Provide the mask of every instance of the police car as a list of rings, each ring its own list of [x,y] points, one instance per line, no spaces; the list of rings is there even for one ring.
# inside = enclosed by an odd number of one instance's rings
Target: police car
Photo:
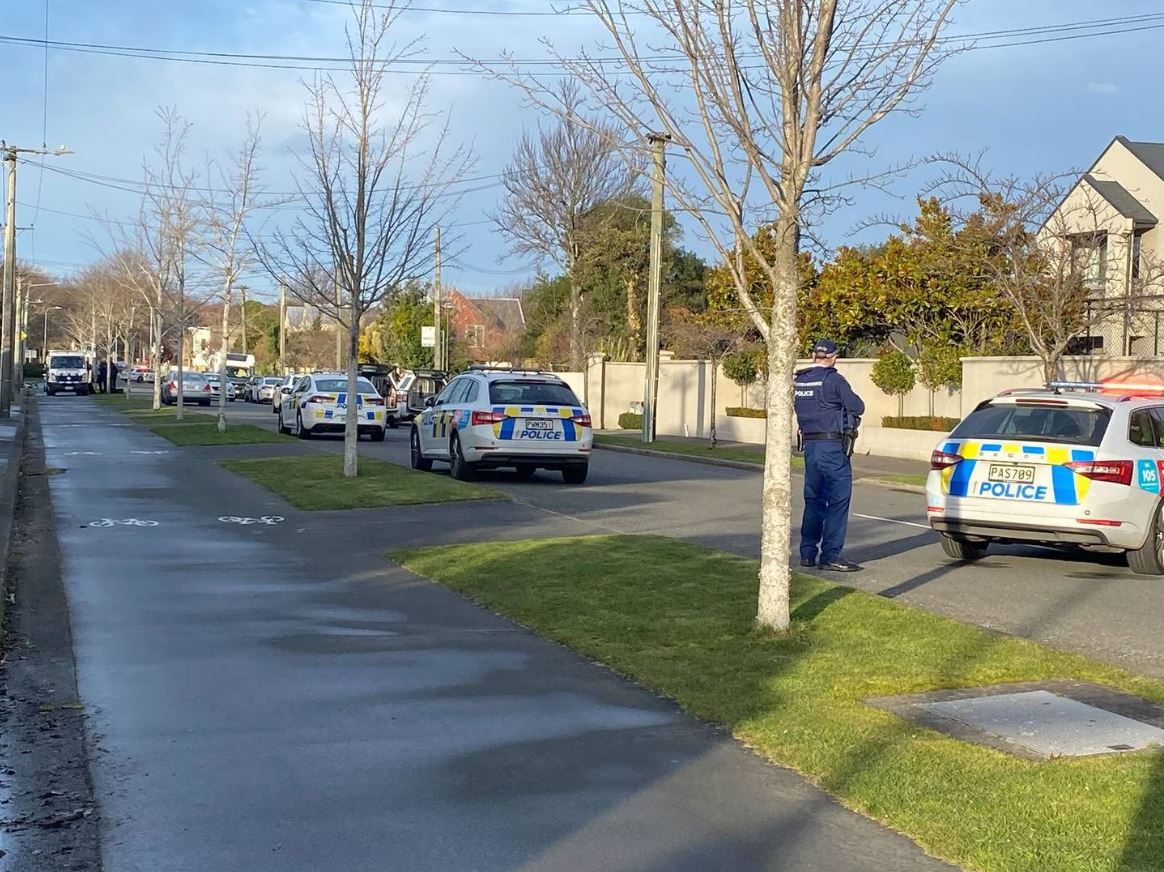
[[[347,374],[342,373],[315,373],[298,377],[287,392],[276,399],[279,432],[292,434],[305,439],[313,435],[326,432],[344,432],[348,413],[357,414],[359,435],[367,435],[374,441],[384,441],[386,429],[385,401],[366,378],[357,378],[357,395],[355,403],[349,402]]]
[[[991,542],[1020,542],[1126,552],[1130,567],[1138,574],[1164,575],[1164,513],[1160,483],[1164,472],[1164,387],[1065,382],[1040,390],[1010,390],[978,405],[933,452],[927,484],[927,512],[931,527],[941,534],[944,553],[961,561],[981,558]]]
[[[425,401],[425,411],[414,419],[410,435],[411,464],[414,469],[430,470],[434,461],[448,462],[452,477],[469,481],[479,469],[514,468],[522,479],[531,477],[539,468],[560,471],[566,484],[581,484],[586,480],[593,439],[590,415],[564,380],[550,373],[474,367],[452,379],[438,395]]]

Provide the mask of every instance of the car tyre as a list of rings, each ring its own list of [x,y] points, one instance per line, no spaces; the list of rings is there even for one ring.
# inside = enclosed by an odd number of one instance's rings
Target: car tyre
[[[564,482],[568,484],[577,485],[583,484],[586,480],[588,475],[588,463],[569,466],[562,468],[562,477]]]
[[[297,412],[296,417],[296,425],[294,435],[301,439],[307,440],[311,435],[310,430],[304,427],[301,412]]]
[[[959,561],[971,562],[980,559],[985,556],[988,542],[975,542],[954,537],[947,534],[941,534],[941,546],[944,553],[949,557]]]
[[[1164,575],[1164,502],[1156,508],[1153,525],[1145,543],[1141,548],[1129,550],[1127,556],[1129,566],[1134,573],[1142,575]]]
[[[411,431],[410,436],[410,465],[412,469],[420,471],[428,471],[432,469],[432,460],[425,458],[422,454],[418,429],[414,426]]]
[[[289,434],[290,430],[285,425],[283,417],[281,413],[281,409],[277,409],[276,413],[278,416],[277,429],[280,434]]]
[[[519,479],[525,481],[531,479],[535,474],[537,470],[537,466],[530,464],[520,464],[516,466],[516,474]]]
[[[50,396],[55,396],[56,391],[54,389],[46,387],[46,395],[52,397]]]
[[[372,442],[385,442],[386,430],[383,428],[379,428],[370,432],[369,436]]]
[[[450,474],[453,479],[466,482],[476,479],[474,465],[466,461],[463,455],[459,436],[455,433],[451,436],[449,452],[450,456]]]
[[[400,420],[395,417],[389,417],[387,420],[387,426],[392,429],[397,429],[400,425]]]

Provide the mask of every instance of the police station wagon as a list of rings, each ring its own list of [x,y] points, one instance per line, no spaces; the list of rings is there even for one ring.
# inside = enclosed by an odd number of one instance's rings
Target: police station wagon
[[[927,512],[931,527],[941,534],[943,551],[958,560],[973,560],[983,556],[990,542],[1020,542],[1126,552],[1131,569],[1140,574],[1164,575],[1164,520],[1161,502],[1161,478],[1164,473],[1164,387],[1086,383],[1054,383],[1046,390],[1009,390],[978,405],[933,452],[927,484]]]
[[[529,478],[539,469],[560,471],[565,483],[580,484],[586,480],[593,439],[590,415],[564,380],[550,373],[474,367],[453,379],[436,397],[427,400],[425,411],[414,420],[410,435],[411,468],[428,471],[435,460],[449,463],[451,476],[461,480],[471,480],[479,469],[514,468],[520,477]]]

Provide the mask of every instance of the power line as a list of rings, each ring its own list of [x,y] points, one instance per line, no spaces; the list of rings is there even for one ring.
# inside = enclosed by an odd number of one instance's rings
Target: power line
[[[396,8],[400,13],[421,13],[469,16],[492,16],[537,17],[587,14],[586,10],[575,6],[566,6],[559,10],[524,11],[520,10],[502,10],[475,8],[453,8],[402,6],[390,6],[382,4],[371,4],[373,8],[382,9]],[[302,0],[304,2],[345,7],[351,7],[351,0]],[[631,14],[644,14],[638,11]]]

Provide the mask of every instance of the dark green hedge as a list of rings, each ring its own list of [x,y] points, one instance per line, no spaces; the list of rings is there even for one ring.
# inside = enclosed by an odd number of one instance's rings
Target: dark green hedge
[[[630,412],[625,412],[619,415],[618,421],[619,427],[626,430],[642,430],[643,415]]]
[[[960,423],[960,419],[936,416],[932,417],[928,416],[887,416],[882,418],[882,427],[941,432],[950,432]]]
[[[762,419],[767,417],[766,411],[762,409],[756,409],[745,407],[727,407],[725,411],[728,417],[734,417]]]

